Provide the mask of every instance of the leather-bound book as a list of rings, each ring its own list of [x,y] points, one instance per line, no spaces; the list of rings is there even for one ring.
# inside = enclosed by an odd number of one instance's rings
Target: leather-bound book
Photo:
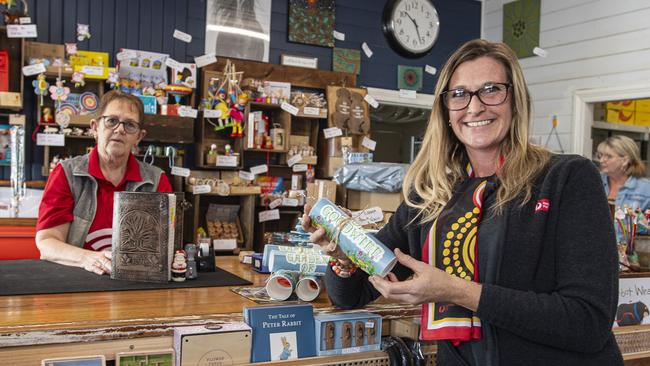
[[[115,192],[114,197],[112,251],[112,267],[111,278],[115,279],[148,282],[168,282],[171,278],[170,267],[174,251],[176,216],[176,195],[165,193],[126,192]]]

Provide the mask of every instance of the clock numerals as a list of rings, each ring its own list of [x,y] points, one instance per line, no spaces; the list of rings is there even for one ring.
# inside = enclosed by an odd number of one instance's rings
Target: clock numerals
[[[436,41],[438,34],[438,16],[435,8],[432,3],[432,0],[396,0],[393,2],[389,2],[384,10],[384,31],[389,39],[389,43],[400,53],[408,57],[417,57],[426,53],[432,48]]]

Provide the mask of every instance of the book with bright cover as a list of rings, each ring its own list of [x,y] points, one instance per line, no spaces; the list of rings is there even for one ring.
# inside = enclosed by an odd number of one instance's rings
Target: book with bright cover
[[[174,251],[176,198],[175,194],[165,193],[131,192],[115,192],[114,197],[112,251],[112,267],[111,278],[115,279],[146,282],[167,282],[171,280],[171,274],[170,267]]]
[[[316,356],[316,351],[313,308],[311,304],[296,305],[249,307],[244,308],[244,320],[253,330],[253,338],[251,358],[251,362],[260,362],[293,359]]]

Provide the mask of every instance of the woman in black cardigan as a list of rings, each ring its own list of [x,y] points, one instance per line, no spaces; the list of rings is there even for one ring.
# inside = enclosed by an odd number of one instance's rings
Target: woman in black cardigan
[[[328,294],[335,305],[345,308],[361,307],[381,295],[393,301],[422,305],[421,339],[438,340],[437,363],[443,365],[621,365],[623,361],[611,330],[618,298],[618,268],[615,238],[606,200],[596,168],[587,160],[578,156],[557,156],[542,148],[528,143],[531,101],[516,55],[506,44],[475,40],[463,45],[450,57],[439,76],[432,113],[421,150],[410,168],[403,185],[404,202],[387,225],[376,236],[396,253],[399,263],[387,277],[368,276],[354,266],[334,243],[328,243],[322,229],[314,231],[307,216],[302,216],[305,227],[313,231],[311,240],[324,246],[338,262],[326,276]]]

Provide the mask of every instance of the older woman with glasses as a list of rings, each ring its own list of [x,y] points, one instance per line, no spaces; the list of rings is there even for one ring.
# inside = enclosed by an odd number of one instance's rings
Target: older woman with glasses
[[[303,216],[303,226],[312,231],[311,240],[323,246],[336,260],[325,276],[327,290],[333,304],[345,308],[360,307],[382,295],[392,301],[421,305],[420,338],[437,341],[437,364],[445,365],[624,365],[611,329],[618,299],[618,269],[616,245],[607,203],[596,168],[588,159],[573,155],[555,155],[528,142],[531,114],[531,101],[517,57],[507,45],[475,39],[464,44],[450,56],[439,76],[433,108],[421,149],[406,175],[403,185],[404,202],[383,229],[378,232],[377,238],[395,251],[399,264],[384,278],[369,276],[355,266],[336,245],[328,242],[322,229],[314,230],[307,215]]]
[[[644,178],[646,173],[646,165],[641,161],[639,148],[632,138],[620,135],[615,135],[606,139],[599,144],[597,149],[602,181],[609,201],[619,207],[627,206],[634,209],[639,209],[644,211],[650,207],[650,180]]]
[[[50,174],[40,206],[37,226],[36,243],[41,253],[41,259],[65,265],[80,267],[100,275],[111,271],[111,251],[113,200],[114,191],[171,192],[172,188],[168,179],[161,169],[140,162],[133,156],[132,151],[147,133],[142,127],[144,116],[143,104],[138,97],[117,91],[110,91],[101,98],[98,116],[89,123],[97,144],[88,154],[69,159],[57,165]]]

